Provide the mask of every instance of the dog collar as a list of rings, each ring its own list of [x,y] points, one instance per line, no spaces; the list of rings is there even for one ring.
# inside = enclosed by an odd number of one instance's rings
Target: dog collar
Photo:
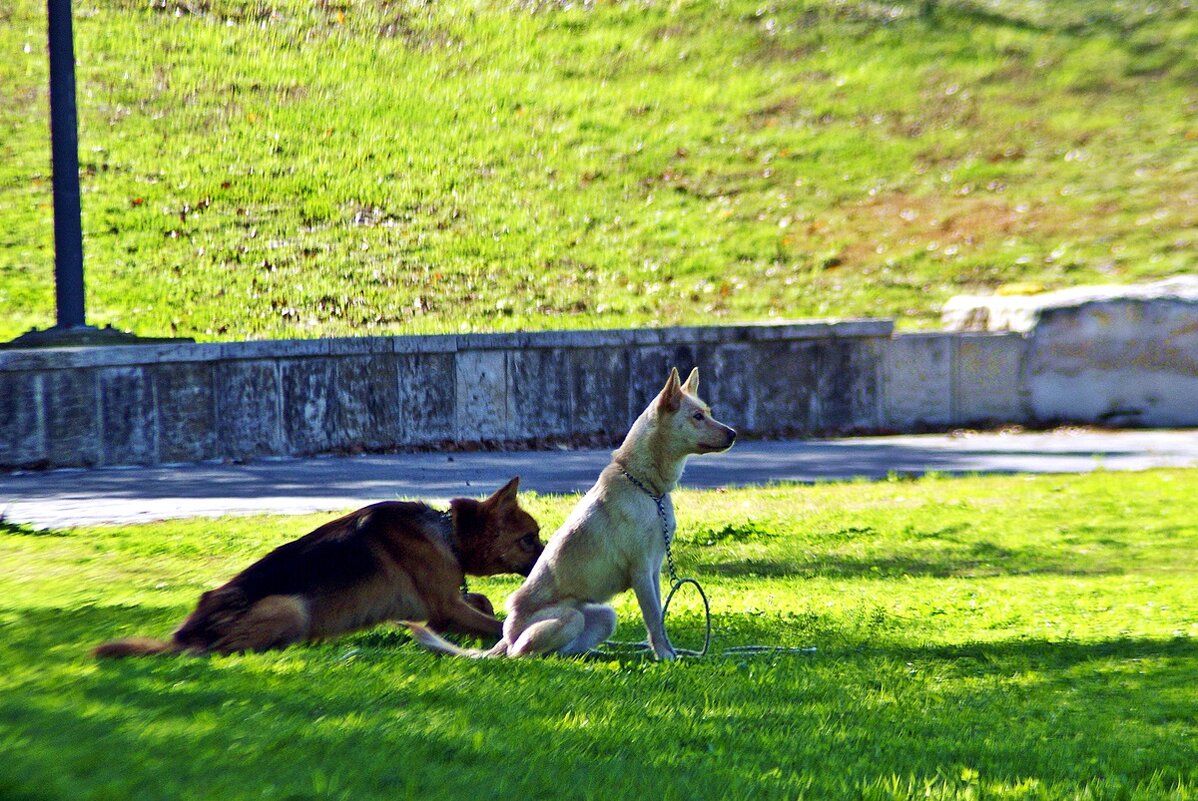
[[[665,497],[668,493],[664,493],[656,494],[649,489],[646,484],[634,477],[624,466],[620,465],[620,471],[624,477],[628,479],[632,484],[660,505]]]
[[[463,572],[463,576],[460,588],[462,595],[465,596],[469,591],[465,571],[463,555],[456,543],[456,527],[452,511],[448,510],[440,513],[448,525],[445,530],[444,541],[449,550]]]

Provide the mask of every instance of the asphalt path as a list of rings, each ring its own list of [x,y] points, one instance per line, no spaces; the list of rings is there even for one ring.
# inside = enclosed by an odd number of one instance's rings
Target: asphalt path
[[[609,450],[554,450],[535,452],[422,453],[255,461],[244,464],[210,463],[150,467],[36,471],[0,474],[0,512],[7,521],[46,527],[147,521],[164,518],[342,510],[385,499],[418,498],[439,501],[452,497],[485,495],[519,474],[522,488],[545,493],[585,492],[609,459]],[[691,458],[681,484],[694,488],[885,477],[891,473],[1058,473],[1198,466],[1198,430],[1095,431],[1069,429],[1043,433],[981,433],[777,441],[739,442],[730,452]]]

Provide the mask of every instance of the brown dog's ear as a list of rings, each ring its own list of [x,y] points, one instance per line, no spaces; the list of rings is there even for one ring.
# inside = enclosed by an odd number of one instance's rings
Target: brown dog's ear
[[[489,507],[506,506],[514,505],[516,502],[519,483],[519,476],[516,476],[505,485],[489,497],[484,503]]]
[[[676,412],[681,406],[681,389],[679,373],[676,368],[672,368],[670,375],[665,385],[657,397],[656,404],[658,410],[666,412]]]
[[[698,393],[699,379],[699,372],[697,367],[694,367],[690,373],[687,379],[683,384],[681,388],[683,391],[693,395]]]

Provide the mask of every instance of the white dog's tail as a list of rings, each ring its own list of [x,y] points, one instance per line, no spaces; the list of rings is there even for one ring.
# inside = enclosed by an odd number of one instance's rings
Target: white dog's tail
[[[403,625],[407,627],[414,640],[423,647],[433,652],[460,657],[475,658],[484,658],[494,656],[500,656],[506,653],[506,643],[503,639],[494,647],[489,650],[462,648],[441,637],[422,623],[407,621],[402,621]]]

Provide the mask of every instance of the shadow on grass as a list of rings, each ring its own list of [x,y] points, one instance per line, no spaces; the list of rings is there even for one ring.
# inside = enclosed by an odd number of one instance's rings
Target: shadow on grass
[[[986,542],[978,542],[967,548],[946,549],[932,554],[859,558],[833,554],[816,559],[741,559],[716,562],[701,562],[701,571],[729,577],[868,578],[891,578],[904,576],[940,578],[1009,575],[1034,575],[1089,576],[1123,574],[1123,568],[1101,565],[1085,565],[1061,556],[1028,549],[1008,549]]]
[[[38,528],[25,523],[18,523],[9,521],[0,513],[0,536],[28,536],[51,537],[66,537],[70,536],[68,531],[48,528]]]

